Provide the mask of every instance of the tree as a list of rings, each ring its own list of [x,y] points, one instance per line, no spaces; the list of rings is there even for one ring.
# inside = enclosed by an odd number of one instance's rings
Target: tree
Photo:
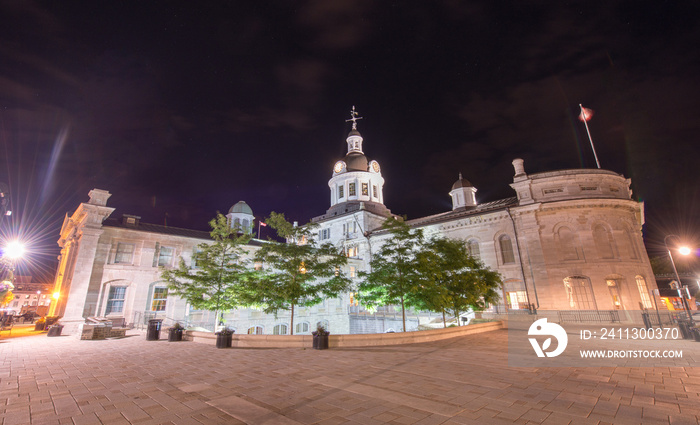
[[[479,260],[470,255],[466,242],[461,240],[441,238],[431,240],[424,244],[417,256],[416,266],[419,279],[418,293],[414,295],[427,309],[442,312],[444,321],[445,310],[459,321],[460,314],[471,309],[484,309],[487,303],[496,302],[499,298],[497,290],[502,283],[500,275],[489,269]]]
[[[288,241],[284,243],[270,240],[255,253],[255,261],[262,265],[262,270],[259,270],[255,280],[250,282],[248,293],[250,302],[261,305],[266,313],[276,313],[280,310],[287,310],[291,311],[290,334],[294,332],[294,311],[296,306],[308,307],[319,303],[325,298],[336,297],[341,293],[349,290],[351,282],[342,269],[347,263],[347,258],[330,244],[317,245],[312,237],[315,225],[296,226],[288,222],[283,214],[272,212],[266,223],[276,230],[278,236]]]
[[[250,235],[242,233],[239,228],[232,228],[226,217],[217,213],[217,217],[208,223],[212,228],[210,233],[213,243],[203,243],[198,245],[193,255],[193,262],[197,268],[189,268],[181,257],[177,269],[162,269],[161,276],[167,283],[169,291],[187,300],[193,308],[214,311],[216,316],[216,327],[223,323],[223,312],[245,306],[245,282],[252,277],[252,270],[247,267],[248,260],[244,257],[247,252],[243,247],[250,241]]]
[[[358,274],[364,279],[359,286],[358,299],[364,305],[371,308],[382,305],[401,305],[402,314],[403,331],[406,332],[406,317],[405,310],[407,306],[415,305],[418,280],[418,275],[416,271],[416,252],[420,249],[423,239],[423,234],[421,230],[412,230],[404,221],[390,217],[382,224],[382,228],[390,232],[390,237],[385,240],[379,251],[373,254],[370,263],[370,271]]]

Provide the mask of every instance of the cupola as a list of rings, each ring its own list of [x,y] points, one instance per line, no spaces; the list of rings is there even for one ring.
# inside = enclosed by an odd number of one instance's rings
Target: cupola
[[[477,203],[475,198],[475,194],[477,190],[468,180],[464,179],[460,171],[458,180],[452,185],[452,189],[449,193],[452,199],[453,211],[461,208],[473,208],[477,206]]]

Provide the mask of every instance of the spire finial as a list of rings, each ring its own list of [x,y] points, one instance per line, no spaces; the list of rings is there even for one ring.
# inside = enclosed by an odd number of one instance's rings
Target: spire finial
[[[352,128],[352,130],[357,130],[357,120],[363,119],[362,117],[358,117],[358,112],[356,112],[355,108],[354,104],[351,111],[351,118],[345,121],[348,122],[353,121]]]
[[[463,178],[461,171],[459,173],[459,180],[462,180]]]

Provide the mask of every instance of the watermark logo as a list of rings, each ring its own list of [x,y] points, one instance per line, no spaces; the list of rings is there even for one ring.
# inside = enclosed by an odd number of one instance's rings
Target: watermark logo
[[[555,357],[559,355],[565,350],[568,343],[568,337],[566,331],[559,325],[555,323],[548,323],[546,318],[535,321],[528,330],[528,336],[551,336],[543,342],[541,348],[536,338],[528,338],[538,357]],[[546,351],[551,345],[553,336],[557,341],[557,347],[554,351],[546,352]]]

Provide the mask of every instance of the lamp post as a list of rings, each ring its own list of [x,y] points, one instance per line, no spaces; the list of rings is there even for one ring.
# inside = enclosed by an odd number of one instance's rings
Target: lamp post
[[[681,293],[681,290],[683,286],[680,278],[670,249],[667,242],[669,237],[674,237],[678,238],[678,235],[667,235],[664,239],[664,243],[668,253],[676,279],[677,283],[677,288],[679,296],[682,300],[684,308],[688,317],[688,321],[690,326],[694,326],[693,318],[692,317],[687,300]],[[684,255],[688,255],[691,251],[688,247],[680,247],[679,252]]]

